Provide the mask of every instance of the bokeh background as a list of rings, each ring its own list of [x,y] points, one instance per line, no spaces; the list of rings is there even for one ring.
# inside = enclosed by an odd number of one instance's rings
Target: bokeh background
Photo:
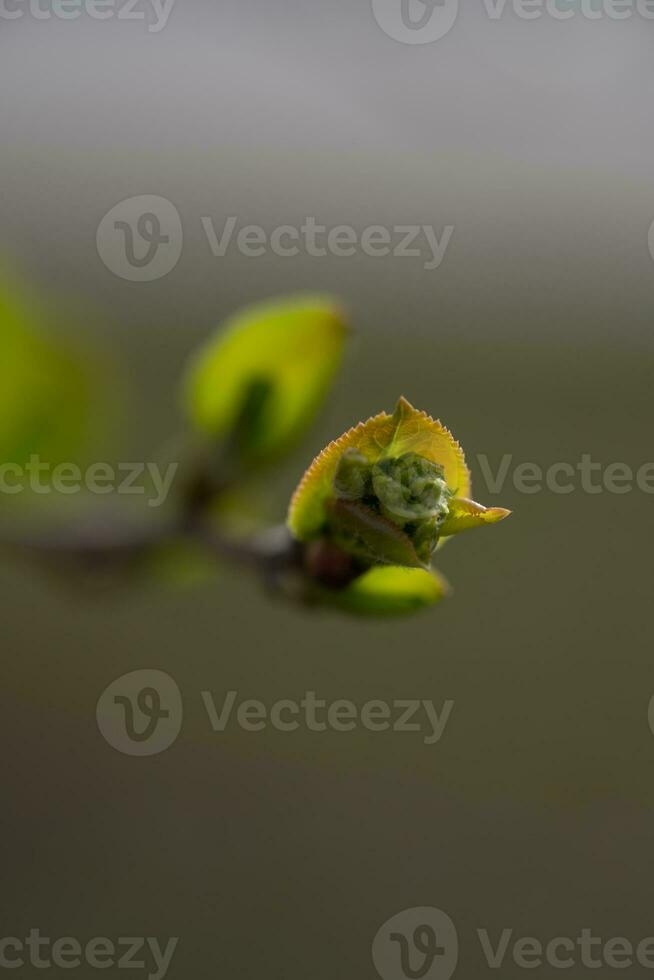
[[[140,21],[0,20],[0,247],[57,316],[106,359],[106,387],[119,412],[119,428],[97,436],[96,458],[146,459],[179,428],[177,383],[187,357],[227,314],[255,300],[306,290],[336,295],[356,327],[346,367],[320,421],[270,486],[269,511],[282,518],[290,490],[315,452],[355,421],[392,406],[400,393],[449,424],[467,451],[477,498],[514,509],[509,522],[451,543],[439,558],[455,595],[431,613],[398,622],[361,622],[279,605],[234,570],[193,589],[146,587],[88,596],[7,558],[1,559],[3,935],[22,936],[38,926],[46,936],[180,936],[169,977],[375,977],[370,945],[381,923],[402,909],[423,904],[447,910],[459,928],[461,976],[486,974],[475,930],[511,928],[519,935],[576,937],[585,925],[603,937],[654,935],[651,874],[654,743],[646,715],[653,687],[651,495],[518,493],[510,481],[496,497],[484,485],[476,455],[549,465],[590,454],[601,464],[651,462],[654,268],[647,237],[654,218],[652,20],[489,20],[481,3],[466,5],[448,36],[425,46],[399,44],[380,29],[368,3],[177,2],[166,28],[155,35]],[[326,700],[454,699],[455,707],[441,743],[426,747],[420,734],[211,731],[200,697],[203,689],[271,702],[313,690]],[[210,215],[220,227],[229,214],[269,229],[313,216],[322,224],[456,226],[444,263],[429,273],[416,258],[212,257],[199,219]],[[180,684],[186,709],[182,735],[166,753],[149,759],[128,758],[105,744],[95,723],[96,701],[119,675],[146,666],[165,670]],[[131,283],[111,274],[95,251],[97,224],[118,201],[139,194],[161,194],[177,206],[184,226],[184,252],[173,273],[154,283]],[[508,961],[502,977],[524,972]]]

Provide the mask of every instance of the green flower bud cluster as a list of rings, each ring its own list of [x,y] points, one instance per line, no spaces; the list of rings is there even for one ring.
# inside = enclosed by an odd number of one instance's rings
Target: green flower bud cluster
[[[428,564],[439,540],[440,529],[449,512],[449,504],[452,494],[447,486],[442,467],[415,453],[407,453],[395,458],[383,458],[372,465],[359,450],[349,449],[341,457],[334,480],[334,488],[337,499],[357,502],[382,516],[404,532],[411,541],[418,557],[424,564]]]

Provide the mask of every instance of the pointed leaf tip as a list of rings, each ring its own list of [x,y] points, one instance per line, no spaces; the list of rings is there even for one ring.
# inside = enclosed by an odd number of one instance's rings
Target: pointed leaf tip
[[[509,517],[512,511],[499,507],[487,508],[471,500],[455,496],[450,502],[450,512],[441,529],[442,537],[447,537],[469,529],[497,523]]]

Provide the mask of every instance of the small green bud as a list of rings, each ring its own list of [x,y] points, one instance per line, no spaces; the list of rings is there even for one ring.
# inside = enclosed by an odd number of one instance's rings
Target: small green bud
[[[348,430],[320,453],[304,475],[292,499],[287,524],[295,540],[306,548],[313,562],[316,553],[327,569],[320,562],[312,577],[319,582],[324,594],[346,599],[360,610],[389,610],[389,599],[421,603],[423,584],[430,603],[446,591],[431,571],[431,561],[440,541],[467,529],[493,524],[508,516],[508,511],[498,507],[487,508],[470,499],[470,477],[461,447],[442,424],[414,408],[401,397],[392,416],[383,412]],[[350,575],[356,575],[343,589],[339,585]]]
[[[407,453],[399,457],[382,459],[373,466],[358,449],[350,448],[344,452],[339,461],[333,483],[336,500],[331,510],[331,534],[343,549],[364,560],[387,560],[390,551],[401,555],[402,564],[411,565],[417,561],[428,567],[439,539],[440,528],[447,515],[451,494],[446,484],[442,467],[415,453]]]
[[[389,458],[383,459],[372,468],[372,479],[374,492],[379,501],[383,511],[390,519],[399,524],[436,520],[439,525],[448,514],[448,506],[451,495],[444,478],[444,472],[442,467],[414,453],[407,453],[396,459]]]
[[[338,498],[346,500],[360,500],[372,492],[371,467],[364,455],[356,449],[348,449],[343,454],[339,462],[334,479],[334,488]]]

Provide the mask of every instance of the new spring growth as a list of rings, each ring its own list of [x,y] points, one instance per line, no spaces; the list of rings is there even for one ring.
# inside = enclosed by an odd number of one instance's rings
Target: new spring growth
[[[212,576],[212,560],[231,562],[258,574],[271,591],[300,604],[332,608],[359,615],[401,615],[432,606],[449,593],[446,581],[430,564],[437,545],[461,532],[502,521],[509,512],[499,507],[487,508],[471,499],[470,475],[461,446],[443,424],[400,397],[392,413],[382,412],[353,426],[323,449],[305,471],[291,499],[286,524],[244,534],[240,513],[252,479],[283,458],[312,420],[339,367],[349,327],[340,306],[327,298],[304,296],[254,307],[235,316],[192,358],[183,382],[183,407],[192,435],[182,455],[185,468],[169,503],[165,521],[129,521],[112,506],[93,523],[33,534],[11,532],[11,516],[5,515],[7,529],[0,534],[0,547],[86,580],[96,570],[103,584],[108,573],[117,579],[170,575],[181,584],[191,575]],[[9,382],[9,410],[0,415],[0,459],[14,466],[27,457],[68,459],[87,429],[77,423],[94,415],[87,397],[94,377],[67,347],[61,350],[42,335],[31,304],[15,294],[13,279],[0,276],[0,394]],[[62,442],[49,426],[34,428],[33,438],[25,442],[25,420],[36,412],[66,423]],[[31,379],[28,385],[11,386],[14,377]]]
[[[315,585],[312,594],[315,600],[364,614],[399,614],[432,605],[449,593],[446,581],[431,565],[434,550],[444,541],[464,531],[497,523],[510,513],[499,507],[487,508],[471,499],[470,475],[461,446],[444,425],[400,398],[392,414],[383,412],[351,428],[324,449],[307,469],[292,499],[288,517],[288,528],[303,550],[306,572]]]
[[[340,459],[334,479],[334,488],[337,499],[348,501],[356,501],[401,529],[410,538],[421,563],[428,566],[439,539],[440,529],[449,513],[449,504],[452,494],[447,486],[443,467],[413,452],[408,452],[396,458],[383,458],[372,465],[358,449],[347,449]]]

